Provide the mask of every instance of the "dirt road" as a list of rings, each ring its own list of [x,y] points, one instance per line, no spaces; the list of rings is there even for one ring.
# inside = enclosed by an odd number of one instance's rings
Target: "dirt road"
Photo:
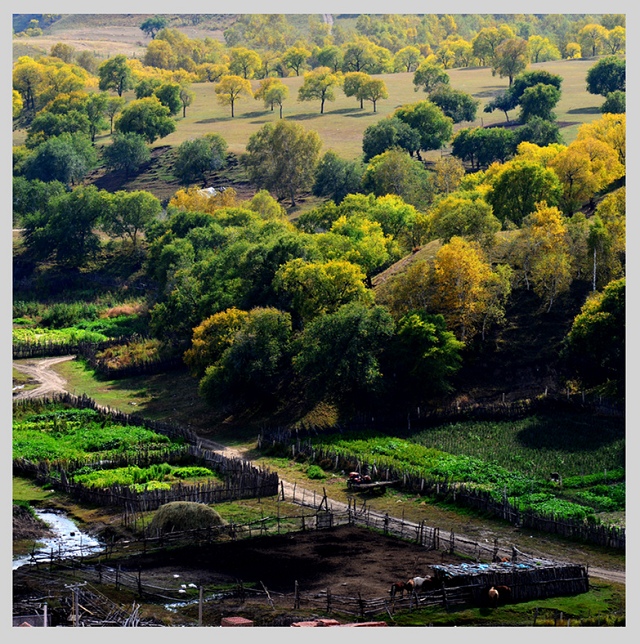
[[[12,363],[15,368],[42,383],[40,387],[32,390],[22,392],[14,396],[14,399],[25,398],[32,398],[56,392],[66,391],[66,381],[53,370],[51,366],[67,360],[72,360],[74,355],[54,358],[35,359],[28,362],[18,363]],[[589,576],[617,583],[626,583],[626,575],[624,570],[614,570],[589,566]],[[206,439],[200,439],[201,446],[221,453],[230,458],[245,458],[244,453],[240,450]],[[328,508],[337,512],[346,512],[348,508],[347,504],[333,499],[327,499]],[[281,479],[285,499],[293,499],[294,485]],[[555,558],[529,547],[526,554],[537,558],[550,559]],[[447,541],[450,536],[448,532],[440,530],[440,538]],[[297,485],[295,489],[296,498],[300,498],[304,491]],[[313,491],[305,491],[309,497],[313,496]],[[405,525],[418,525],[405,521]],[[371,510],[371,515],[377,514]],[[511,554],[505,550],[504,554]],[[582,560],[575,563],[583,563]]]
[[[52,358],[36,359],[20,363],[14,362],[13,367],[17,370],[28,375],[35,380],[41,383],[39,387],[29,390],[25,390],[14,394],[13,399],[19,399],[34,398],[48,395],[49,394],[66,391],[66,382],[61,376],[51,369],[51,366],[65,361],[72,360],[75,356],[72,355]]]

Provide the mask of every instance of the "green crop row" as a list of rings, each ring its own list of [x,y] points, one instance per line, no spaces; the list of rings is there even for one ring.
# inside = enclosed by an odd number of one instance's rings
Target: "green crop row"
[[[41,413],[25,414],[13,421],[13,457],[27,459],[34,462],[65,460],[82,460],[90,457],[96,459],[107,460],[117,454],[133,453],[142,449],[150,453],[155,451],[181,447],[185,442],[181,439],[174,439],[141,427],[117,424],[105,418],[101,418],[94,410],[58,410]]]
[[[505,496],[522,510],[530,510],[541,514],[570,519],[593,519],[596,512],[618,510],[624,507],[625,488],[624,483],[612,487],[604,485],[571,493],[571,498],[567,498],[562,487],[544,477],[508,469],[498,464],[463,454],[453,454],[404,439],[364,433],[350,435],[348,439],[341,435],[323,436],[312,439],[313,447],[326,449],[333,454],[356,459],[380,469],[392,468],[399,472],[435,481],[464,484],[468,487],[487,491],[498,501]]]
[[[160,463],[144,468],[136,466],[131,466],[107,470],[97,470],[85,471],[89,468],[80,469],[73,477],[73,481],[92,488],[103,488],[115,485],[127,486],[138,492],[156,489],[170,489],[172,484],[186,480],[209,479],[216,476],[213,471],[207,468],[198,466],[173,466],[167,463]]]

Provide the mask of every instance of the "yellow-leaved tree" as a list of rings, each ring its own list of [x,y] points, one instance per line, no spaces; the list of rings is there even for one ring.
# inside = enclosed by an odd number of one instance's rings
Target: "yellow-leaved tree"
[[[536,205],[536,210],[525,218],[516,243],[517,255],[520,261],[527,288],[532,284],[534,292],[543,299],[548,311],[561,293],[568,291],[573,278],[569,236],[566,220],[558,208],[549,206],[543,201]]]
[[[492,273],[491,267],[479,245],[455,236],[439,250],[434,261],[434,271],[435,291],[433,304],[436,311],[442,313],[449,329],[453,331],[458,339],[464,342],[471,338],[477,331],[487,307],[489,296],[488,284]]]

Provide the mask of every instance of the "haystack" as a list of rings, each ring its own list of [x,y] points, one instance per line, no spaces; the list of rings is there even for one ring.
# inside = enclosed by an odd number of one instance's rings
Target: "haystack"
[[[173,532],[213,527],[224,525],[224,521],[214,509],[202,503],[194,502],[179,501],[167,503],[159,507],[149,525],[149,532],[153,537]]]

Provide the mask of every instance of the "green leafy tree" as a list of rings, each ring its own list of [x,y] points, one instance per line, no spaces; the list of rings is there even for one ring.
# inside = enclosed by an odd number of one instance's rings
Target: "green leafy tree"
[[[303,101],[320,100],[321,107],[319,112],[323,115],[325,101],[335,101],[334,87],[340,85],[340,77],[336,74],[326,67],[319,67],[312,71],[304,74],[304,81],[298,92],[298,100]]]
[[[584,387],[599,387],[604,392],[623,398],[625,394],[625,317],[626,313],[625,300],[626,280],[622,278],[611,282],[600,292],[593,294],[584,305],[574,320],[571,329],[566,337],[562,355],[570,375],[576,377]]]
[[[59,181],[68,185],[76,183],[82,179],[97,163],[97,154],[88,137],[80,133],[74,134],[64,133],[58,136],[53,136],[37,146],[26,160],[24,174],[29,179],[39,179],[43,181]]]
[[[599,110],[603,113],[622,114],[626,113],[626,92],[618,90],[616,90],[606,95],[606,99]]]
[[[524,218],[535,210],[536,203],[544,201],[551,206],[558,203],[562,194],[562,187],[558,178],[554,171],[537,163],[530,161],[515,159],[507,164],[492,182],[491,187],[486,197],[488,203],[492,206],[495,216],[503,223],[508,220],[517,225],[521,224]]]
[[[452,154],[461,160],[470,163],[472,167],[478,169],[485,167],[496,161],[504,162],[512,155],[514,135],[512,131],[502,128],[466,128],[458,131],[452,142]]]
[[[168,19],[165,16],[157,15],[146,19],[141,23],[140,28],[146,35],[154,39],[158,32],[165,28],[169,23]]]
[[[110,206],[111,195],[105,191],[100,191],[94,186],[85,186],[56,196],[51,199],[45,211],[35,213],[25,219],[25,246],[37,257],[41,259],[53,258],[58,263],[73,267],[80,267],[90,255],[96,254],[101,242],[95,230],[107,213]]]
[[[177,83],[164,83],[156,88],[153,93],[158,99],[160,103],[169,109],[169,114],[173,116],[178,113],[182,105],[181,96],[180,98],[181,86]]]
[[[307,48],[296,46],[292,46],[286,50],[282,56],[282,61],[286,67],[295,71],[296,76],[299,76],[301,71],[307,60],[311,55],[311,53]]]
[[[268,408],[277,401],[279,392],[286,387],[286,373],[290,365],[290,347],[292,331],[290,314],[277,309],[268,307],[250,309],[246,320],[240,329],[234,334],[229,346],[223,351],[219,360],[208,367],[199,385],[199,392],[209,404],[231,410],[245,410],[247,406],[264,406]]]
[[[411,156],[415,152],[420,149],[421,141],[419,132],[403,121],[394,116],[384,118],[366,128],[363,134],[363,159],[366,163],[372,158],[392,148],[398,147],[407,151]]]
[[[525,123],[536,116],[544,120],[551,121],[555,120],[555,116],[553,109],[560,100],[561,94],[557,88],[551,85],[539,83],[539,84],[526,88],[520,99],[520,120]]]
[[[260,69],[262,62],[257,52],[246,47],[235,47],[230,50],[229,70],[232,75],[240,76],[246,80],[254,77],[256,71]]]
[[[410,45],[397,51],[394,57],[394,70],[399,71],[410,72],[415,71],[423,59],[423,57],[418,47]]]
[[[514,149],[523,141],[531,142],[541,147],[545,147],[554,144],[562,144],[563,140],[559,126],[554,122],[545,119],[539,116],[531,116],[523,126],[517,128],[513,133],[513,145]]]
[[[486,250],[493,246],[496,234],[502,227],[500,222],[493,214],[491,206],[482,199],[478,193],[474,198],[452,194],[438,201],[429,212],[431,216],[431,231],[435,238],[441,238],[443,243],[447,243],[455,236],[466,238],[476,242]]]
[[[85,107],[86,112],[89,123],[89,134],[92,142],[95,142],[96,135],[109,127],[109,123],[105,119],[109,96],[105,93],[91,93],[88,98]]]
[[[447,327],[443,316],[430,314],[423,310],[416,310],[402,316],[397,322],[394,335],[382,354],[382,365],[390,396],[395,402],[402,402],[405,406],[414,408],[424,402],[452,391],[451,378],[458,372],[462,365],[461,353],[464,346]]]
[[[142,135],[149,144],[175,131],[176,126],[175,122],[170,116],[169,108],[161,104],[157,96],[132,101],[125,106],[115,124],[115,131],[122,133],[136,133]]]
[[[386,85],[382,79],[368,79],[362,86],[360,92],[361,97],[365,100],[371,101],[373,105],[373,112],[376,112],[377,101],[388,98],[388,93]]]
[[[488,113],[492,113],[495,109],[502,111],[505,115],[507,123],[509,122],[508,112],[512,110],[517,106],[517,102],[512,92],[511,91],[507,91],[500,94],[484,106],[483,112]]]
[[[315,179],[312,191],[315,196],[330,197],[337,205],[349,194],[359,192],[362,178],[365,168],[364,164],[358,160],[350,161],[342,158],[330,149],[321,157],[316,170]]]
[[[606,56],[600,60],[587,71],[586,82],[587,80],[587,91],[592,94],[607,96],[608,94],[617,90],[622,91],[626,91],[626,65],[624,59],[617,56]]]
[[[287,121],[279,121],[276,125],[267,124],[250,137],[246,148],[247,152],[241,158],[241,162],[247,171],[250,181],[259,187],[275,192],[279,199],[288,197],[293,208],[296,204],[296,196],[300,191],[312,189],[321,143],[319,136],[315,131],[308,131],[298,124]]]
[[[362,177],[362,189],[366,192],[371,192],[379,197],[388,194],[398,195],[406,202],[420,208],[426,207],[432,199],[433,190],[431,176],[429,172],[420,161],[413,159],[397,148],[392,148],[371,159]]]
[[[103,229],[112,236],[130,239],[133,250],[137,249],[138,235],[161,214],[162,208],[160,201],[152,194],[143,190],[138,191],[116,191],[112,197],[111,206],[101,218]]]
[[[371,76],[363,72],[349,72],[344,75],[342,85],[342,89],[346,97],[355,97],[360,103],[360,108],[363,109],[364,96],[362,90],[362,88],[367,81],[371,80]]]
[[[393,115],[410,126],[420,134],[420,149],[426,151],[440,149],[450,141],[453,133],[453,120],[446,116],[438,106],[426,100],[404,105],[396,109]]]
[[[205,186],[207,181],[207,175],[211,172],[218,170],[226,165],[227,145],[226,141],[218,134],[208,134],[203,137],[187,140],[178,146],[173,172],[184,183],[189,183],[198,180]]]
[[[150,152],[145,138],[141,134],[133,133],[116,133],[113,138],[111,145],[105,147],[102,152],[105,163],[108,168],[118,171],[124,171],[126,179],[138,171],[141,166],[150,160]]]
[[[463,121],[471,121],[475,120],[479,101],[467,93],[459,90],[455,90],[446,85],[443,85],[433,91],[429,96],[429,100],[440,108],[446,116],[450,117],[454,123],[459,123]]]
[[[234,118],[234,106],[236,101],[241,99],[246,96],[249,97],[253,96],[251,86],[249,81],[237,75],[226,75],[221,77],[214,90],[218,97],[218,101],[223,105],[231,105],[231,117]]]
[[[380,361],[381,354],[394,333],[394,323],[387,309],[381,306],[370,308],[358,302],[342,305],[336,312],[318,317],[305,326],[296,343],[292,360],[295,371],[304,382],[307,399],[313,402],[324,400],[336,403],[345,411],[365,407],[370,398],[382,390],[383,378]]]
[[[365,275],[361,268],[347,261],[339,260],[330,260],[326,262],[310,262],[297,258],[290,261],[280,267],[276,273],[274,285],[276,289],[284,293],[290,301],[292,310],[298,315],[304,324],[320,315],[335,312],[341,305],[354,301],[372,304],[373,300],[372,294],[364,285]]]
[[[124,54],[119,54],[103,62],[98,68],[99,84],[99,89],[102,91],[113,90],[121,97],[124,92],[133,88],[134,83],[132,70]]]
[[[607,39],[607,32],[606,28],[598,24],[590,23],[582,27],[578,33],[578,41],[584,52],[591,56],[596,56],[602,49]]]
[[[416,70],[413,77],[414,91],[422,90],[429,94],[441,85],[450,85],[450,80],[449,76],[442,66],[425,60],[420,65]]]
[[[337,45],[328,45],[319,50],[316,56],[319,66],[330,68],[335,74],[341,69],[343,62],[342,50]]]
[[[508,77],[510,86],[512,85],[514,76],[525,70],[528,61],[527,50],[527,42],[519,38],[511,38],[498,45],[495,51],[493,66],[493,71],[498,74],[501,78]]]
[[[110,134],[113,134],[113,127],[114,119],[117,114],[121,112],[125,104],[125,99],[118,97],[109,97],[106,104],[105,109],[105,115],[109,118],[110,128]]]
[[[44,182],[37,179],[33,180],[29,180],[25,177],[21,176],[14,176],[12,181],[13,213],[13,219],[15,227],[21,227],[21,222],[23,217],[39,212],[45,212],[50,199],[66,192],[66,185],[58,181],[54,181]]]
[[[283,102],[288,98],[289,92],[288,87],[278,79],[272,78],[267,78],[261,81],[260,87],[253,97],[257,100],[263,100],[265,107],[270,107],[272,111],[275,105],[279,105],[279,114],[282,119]]]
[[[186,110],[188,106],[190,106],[195,98],[195,93],[186,87],[180,87],[179,97],[182,105],[183,113],[182,115],[184,119],[186,116]]]

